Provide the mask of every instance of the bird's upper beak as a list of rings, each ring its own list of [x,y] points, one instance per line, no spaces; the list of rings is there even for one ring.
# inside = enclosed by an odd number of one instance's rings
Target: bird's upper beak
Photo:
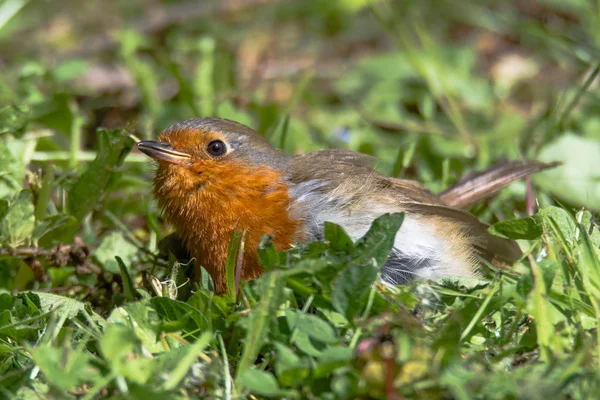
[[[167,142],[149,141],[141,141],[137,143],[138,149],[153,159],[159,161],[179,165],[188,165],[192,157],[191,155],[186,153],[175,150],[171,144]]]

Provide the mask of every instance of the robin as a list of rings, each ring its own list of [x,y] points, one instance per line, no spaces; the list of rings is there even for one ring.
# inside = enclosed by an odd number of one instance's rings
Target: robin
[[[431,279],[453,276],[475,276],[478,272],[478,257],[510,264],[516,262],[522,254],[517,243],[488,234],[487,225],[462,209],[497,191],[512,181],[553,165],[538,163],[510,163],[465,180],[438,197],[417,182],[385,176],[375,171],[373,157],[350,151],[333,149],[292,156],[275,148],[262,136],[245,125],[219,118],[198,118],[176,123],[161,133],[157,141],[140,141],[137,146],[141,151],[159,163],[154,182],[154,194],[167,219],[174,227],[190,255],[211,274],[217,293],[226,292],[225,263],[233,230],[246,233],[241,278],[248,280],[257,278],[263,271],[258,259],[257,251],[262,235],[270,235],[277,250],[285,250],[295,243],[322,240],[325,220],[341,225],[354,241],[366,233],[374,219],[385,213],[405,212],[405,220],[395,239],[394,246],[382,271],[382,279],[389,284],[400,284],[414,278]]]

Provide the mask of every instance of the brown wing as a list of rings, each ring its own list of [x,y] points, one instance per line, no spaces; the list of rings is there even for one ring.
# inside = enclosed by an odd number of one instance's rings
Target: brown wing
[[[469,213],[458,209],[436,204],[408,203],[403,204],[407,211],[428,215],[437,215],[458,222],[471,238],[475,246],[484,257],[489,260],[497,259],[509,263],[514,263],[521,258],[522,253],[519,247],[515,241],[496,237],[488,232],[489,225],[480,221],[473,215]]]
[[[440,197],[444,203],[450,206],[460,208],[466,208],[485,198],[492,196],[515,181],[537,172],[547,169],[556,167],[562,163],[546,163],[534,161],[521,162],[520,160],[515,162],[508,162],[496,165],[485,171],[463,177],[458,183],[449,189],[441,193]]]

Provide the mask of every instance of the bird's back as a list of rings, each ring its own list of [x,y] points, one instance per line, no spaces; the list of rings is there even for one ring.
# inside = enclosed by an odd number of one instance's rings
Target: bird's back
[[[522,255],[518,246],[514,241],[497,238],[487,232],[487,224],[481,222],[474,216],[464,211],[449,207],[437,196],[417,182],[387,177],[374,170],[372,158],[358,153],[340,150],[326,150],[295,157],[290,178],[293,183],[290,190],[292,198],[296,200],[293,210],[302,220],[309,239],[322,239],[323,223],[327,221],[343,226],[351,238],[356,240],[365,234],[374,219],[383,214],[391,212],[405,212],[405,220],[395,239],[394,248],[387,263],[382,270],[385,280],[395,284],[405,282],[412,278],[439,278],[449,276],[472,276],[477,274],[479,255],[490,261],[498,259],[510,263],[515,261]]]

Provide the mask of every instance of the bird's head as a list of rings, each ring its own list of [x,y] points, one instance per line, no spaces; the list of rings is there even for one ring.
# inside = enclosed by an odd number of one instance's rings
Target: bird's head
[[[138,149],[159,163],[154,183],[156,196],[162,207],[178,209],[187,205],[204,208],[213,205],[214,201],[230,201],[266,190],[281,182],[281,178],[288,166],[290,157],[272,146],[265,138],[246,126],[233,121],[217,118],[197,118],[176,123],[161,133],[157,141],[142,141],[138,143]]]

